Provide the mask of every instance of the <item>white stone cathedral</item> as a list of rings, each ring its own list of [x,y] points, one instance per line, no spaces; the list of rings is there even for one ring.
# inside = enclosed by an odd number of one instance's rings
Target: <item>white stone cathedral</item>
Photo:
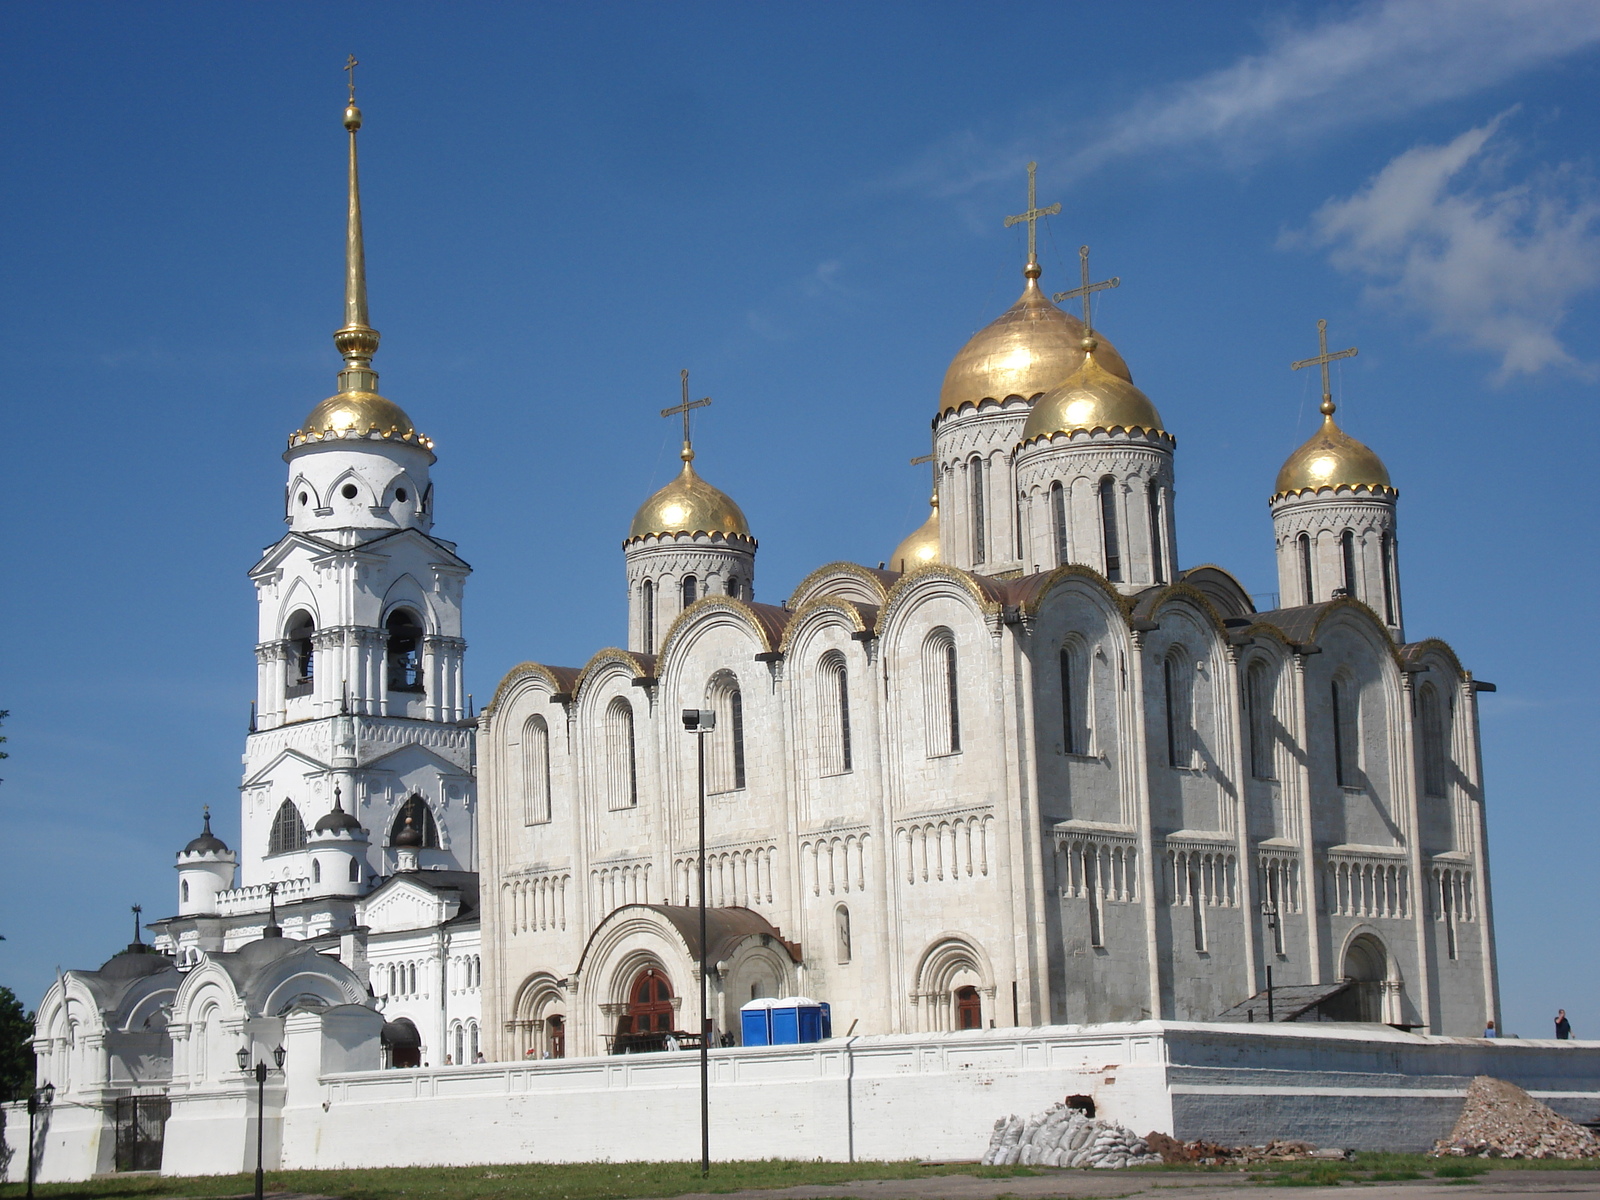
[[[1336,425],[1323,354],[1322,428],[1286,461],[1270,494],[1282,603],[1265,612],[1221,566],[1182,567],[1175,534],[1175,438],[1114,347],[1043,294],[1031,250],[1021,298],[954,356],[934,411],[934,511],[879,570],[841,561],[817,568],[780,605],[755,602],[757,543],[738,504],[699,477],[686,439],[681,475],[640,507],[623,548],[629,594],[628,647],[600,650],[580,669],[526,663],[507,674],[480,724],[486,1025],[502,1058],[651,1047],[665,1030],[698,1031],[697,738],[679,720],[684,709],[716,711],[707,747],[710,1020],[720,1038],[738,1037],[738,1008],[755,997],[801,994],[830,1003],[834,1028],[871,1034],[1154,1018],[1264,1020],[1270,972],[1277,1019],[1378,1021],[1429,1032],[1476,1035],[1498,1013],[1478,737],[1477,684],[1443,641],[1406,639],[1401,616],[1395,490],[1379,457]]]
[[[464,707],[462,609],[468,564],[434,532],[433,445],[378,388],[366,295],[352,88],[346,298],[338,388],[288,438],[283,536],[256,563],[258,691],[243,759],[238,853],[205,828],[177,857],[178,911],[97,971],[66,971],[38,1006],[38,1077],[60,1089],[51,1136],[60,1179],[113,1169],[141,1104],[170,1105],[163,1170],[235,1170],[248,1155],[248,1064],[290,1040],[299,1077],[273,1083],[289,1162],[321,1162],[324,1075],[661,1049],[708,1021],[719,1042],[739,1039],[738,1008],[756,998],[804,995],[829,1003],[838,1033],[903,1034],[1153,1019],[1374,1021],[1439,1034],[1477,1034],[1498,1011],[1483,802],[1476,683],[1443,641],[1406,639],[1401,612],[1395,490],[1379,457],[1338,428],[1324,370],[1323,427],[1287,459],[1270,494],[1282,603],[1264,612],[1221,566],[1181,567],[1175,532],[1175,438],[1109,342],[1044,296],[1031,250],[1021,298],[954,356],[933,413],[933,513],[878,569],[842,561],[818,567],[780,605],[756,602],[757,542],[740,507],[697,473],[686,422],[681,474],[639,508],[622,548],[628,592],[626,647],[598,650],[581,669],[526,663],[509,671],[480,719]],[[680,719],[687,709],[717,714],[706,750],[708,945],[699,942],[697,738]],[[709,964],[710,1010],[698,1012],[701,953]]]

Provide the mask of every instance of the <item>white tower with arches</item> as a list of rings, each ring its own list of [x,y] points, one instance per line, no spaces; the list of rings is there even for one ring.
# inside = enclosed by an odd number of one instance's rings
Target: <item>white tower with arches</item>
[[[1379,456],[1336,425],[1328,375],[1328,363],[1355,355],[1356,349],[1328,353],[1325,321],[1319,321],[1320,354],[1293,367],[1320,366],[1322,374],[1321,428],[1286,460],[1278,475],[1271,502],[1282,606],[1304,606],[1344,595],[1361,601],[1378,614],[1396,640],[1404,641],[1398,568],[1397,493]]]
[[[362,118],[352,99],[343,119],[349,134],[349,184],[345,324],[333,336],[344,361],[336,393],[316,406],[289,438],[284,518],[290,530],[250,571],[258,598],[258,698],[247,747],[242,795],[241,888],[278,883],[280,900],[298,895],[359,894],[396,867],[390,843],[408,819],[422,836],[421,865],[468,871],[475,867],[472,748],[463,690],[462,593],[470,569],[451,544],[434,536],[433,447],[399,406],[379,394],[372,361],[380,339],[368,320],[355,139]]]

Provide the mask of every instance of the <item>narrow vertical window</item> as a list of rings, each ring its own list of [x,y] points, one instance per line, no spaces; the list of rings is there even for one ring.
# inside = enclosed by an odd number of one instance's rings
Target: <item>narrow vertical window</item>
[[[647,653],[655,653],[655,605],[654,586],[652,580],[645,580],[641,587],[641,635],[643,650]]]
[[[394,611],[385,622],[387,675],[387,684],[389,692],[423,693],[424,687],[421,653],[424,630],[418,617],[408,609],[401,608]]]
[[[1426,796],[1442,798],[1446,795],[1447,771],[1446,741],[1442,706],[1437,692],[1431,684],[1424,686],[1418,694],[1419,721],[1421,737],[1423,792]]]
[[[550,748],[548,727],[543,717],[534,716],[524,725],[522,750],[523,756],[523,793],[524,823],[530,825],[551,820],[551,789]]]
[[[1393,533],[1385,533],[1381,539],[1382,576],[1385,618],[1388,625],[1398,625],[1397,615],[1395,577],[1395,542]]]
[[[1330,693],[1332,708],[1333,742],[1336,782],[1343,787],[1359,787],[1359,727],[1358,696],[1352,683],[1336,679],[1331,682]]]
[[[1207,949],[1207,936],[1204,899],[1201,888],[1200,874],[1193,855],[1188,858],[1187,876],[1188,880],[1188,898],[1192,912],[1194,949],[1199,953],[1205,953]]]
[[[1113,582],[1121,582],[1123,577],[1116,514],[1115,482],[1109,475],[1100,480],[1099,491],[1106,579]]]
[[[1191,676],[1189,666],[1176,652],[1163,660],[1163,682],[1165,703],[1167,744],[1169,765],[1181,768],[1192,766],[1192,713]]]
[[[360,860],[353,858],[349,862],[348,877],[348,881],[352,883],[359,883],[361,878],[360,871]]]
[[[848,907],[840,903],[835,909],[836,923],[836,959],[839,964],[849,964],[852,959],[851,917]]]
[[[307,831],[297,809],[292,800],[285,799],[277,810],[269,836],[269,855],[304,849],[307,841]]]
[[[736,688],[732,693],[729,701],[731,717],[733,769],[733,785],[735,790],[743,789],[746,785],[745,764],[744,729],[742,707],[742,693]]]
[[[742,695],[736,678],[730,673],[724,672],[714,677],[708,688],[708,704],[717,714],[717,724],[708,747],[708,787],[713,794],[734,791],[745,787],[745,755]]]
[[[924,723],[928,755],[936,756],[960,752],[960,725],[958,691],[957,655],[952,632],[946,628],[938,628],[930,634],[923,648]]]
[[[1065,489],[1059,481],[1050,486],[1050,506],[1052,526],[1057,565],[1066,565],[1070,560]]]
[[[695,576],[689,575],[683,578],[681,587],[682,591],[682,606],[686,608],[693,604],[698,596],[698,582]]]
[[[1312,559],[1311,541],[1308,534],[1303,533],[1297,538],[1303,603],[1308,605],[1314,602]]]
[[[1163,536],[1162,491],[1157,481],[1150,481],[1147,490],[1147,500],[1149,524],[1150,548],[1152,562],[1153,582],[1159,584],[1165,582],[1165,557]]]
[[[313,860],[312,867],[312,883],[320,883],[322,878],[321,865],[320,860]]]
[[[1103,948],[1105,944],[1101,903],[1103,898],[1100,875],[1100,861],[1098,847],[1091,843],[1083,850],[1083,873],[1084,887],[1089,903],[1090,943],[1092,947]]]
[[[310,614],[300,610],[291,617],[286,630],[286,696],[290,698],[312,694],[315,665],[314,652],[315,623]]]
[[[836,674],[838,722],[842,770],[849,772],[852,768],[852,749],[847,671],[841,656]]]
[[[1059,668],[1062,714],[1063,752],[1072,755],[1090,755],[1090,694],[1087,656],[1080,644],[1070,643],[1061,648],[1059,655]]]
[[[741,581],[738,575],[731,575],[727,581],[726,590],[726,594],[730,597],[737,599],[742,597]]]
[[[1164,689],[1165,727],[1169,765],[1178,766],[1178,743],[1176,707],[1177,703],[1174,661],[1169,657],[1163,661],[1163,683]]]
[[[1353,531],[1346,529],[1341,538],[1341,549],[1343,573],[1343,585],[1347,595],[1353,597],[1357,596],[1357,576],[1355,550],[1355,540]]]
[[[970,464],[972,526],[973,549],[972,556],[973,564],[983,564],[986,560],[986,522],[983,461],[975,457]]]
[[[631,706],[625,699],[618,697],[612,701],[607,711],[607,770],[609,807],[613,809],[631,808],[637,806],[637,769],[633,711]]]
[[[837,651],[829,651],[819,660],[817,678],[817,723],[819,735],[820,764],[821,774],[828,775],[840,774],[852,770],[852,752],[847,672],[844,656]]]
[[[1257,660],[1248,670],[1245,689],[1246,717],[1252,775],[1259,779],[1275,779],[1274,752],[1272,726],[1272,697],[1266,664]]]

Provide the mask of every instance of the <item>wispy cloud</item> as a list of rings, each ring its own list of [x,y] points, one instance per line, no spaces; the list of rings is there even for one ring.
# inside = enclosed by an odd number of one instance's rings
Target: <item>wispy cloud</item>
[[[1312,218],[1309,241],[1328,250],[1332,264],[1367,281],[1368,296],[1424,318],[1435,333],[1498,355],[1501,379],[1554,366],[1589,372],[1563,346],[1558,332],[1574,298],[1600,283],[1600,210],[1592,180],[1569,168],[1544,170],[1522,183],[1506,185],[1502,171],[1516,149],[1504,127],[1509,112],[1442,145],[1418,146],[1396,157],[1355,194],[1327,201]]]
[[[1477,91],[1600,43],[1600,0],[1368,0],[1303,26],[1280,21],[1266,32],[1263,48],[1216,70],[1147,95],[1116,114],[1086,122],[1082,111],[1052,131],[1032,130],[1027,140],[1000,146],[967,130],[934,150],[901,183],[913,182],[948,195],[1014,174],[1017,162],[1032,154],[1063,164],[1069,177],[1088,176],[1111,162],[1138,156],[1186,154],[1241,163],[1333,129],[1364,124]],[[1086,125],[1100,131],[1086,143],[1081,134]]]

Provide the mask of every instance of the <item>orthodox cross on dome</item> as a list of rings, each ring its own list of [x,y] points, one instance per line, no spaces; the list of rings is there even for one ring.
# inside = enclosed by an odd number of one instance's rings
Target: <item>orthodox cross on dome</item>
[[[1120,287],[1120,277],[1112,277],[1107,280],[1094,283],[1090,283],[1089,256],[1089,247],[1083,244],[1079,249],[1081,277],[1082,282],[1079,288],[1055,294],[1053,299],[1058,304],[1066,300],[1081,297],[1083,304],[1083,323],[1086,337],[1092,333],[1091,314],[1091,297],[1094,292]]]
[[[348,72],[349,102],[352,107],[355,103],[355,93],[354,70],[359,63],[352,53],[347,58],[347,62],[344,68]]]
[[[934,463],[936,454],[931,452],[928,454],[909,459],[909,464],[913,466],[929,464]],[[934,477],[935,487],[937,487],[937,466],[934,469]]]
[[[1319,355],[1292,363],[1291,370],[1298,370],[1310,366],[1317,365],[1321,367],[1322,401],[1319,411],[1326,416],[1331,416],[1335,410],[1331,395],[1329,371],[1329,363],[1339,360],[1354,357],[1358,354],[1358,349],[1353,347],[1340,351],[1330,353],[1327,348],[1326,328],[1328,322],[1324,319],[1319,319],[1317,323],[1319,340]]]
[[[660,417],[665,418],[681,414],[683,419],[683,456],[686,462],[693,458],[691,445],[690,413],[693,409],[706,407],[712,404],[711,398],[707,397],[692,401],[689,398],[688,382],[689,370],[684,368],[681,373],[682,400],[680,404],[661,410]]]
[[[1039,218],[1060,213],[1062,205],[1058,202],[1044,208],[1038,208],[1036,201],[1036,177],[1037,163],[1031,161],[1027,164],[1028,178],[1028,208],[1025,213],[1005,217],[1004,225],[1007,229],[1026,220],[1028,227],[1028,267],[1037,268],[1036,237],[1036,223]]]
[[[134,944],[141,944],[142,940],[141,921],[142,905],[135,904],[130,907],[134,918],[135,931]]]

